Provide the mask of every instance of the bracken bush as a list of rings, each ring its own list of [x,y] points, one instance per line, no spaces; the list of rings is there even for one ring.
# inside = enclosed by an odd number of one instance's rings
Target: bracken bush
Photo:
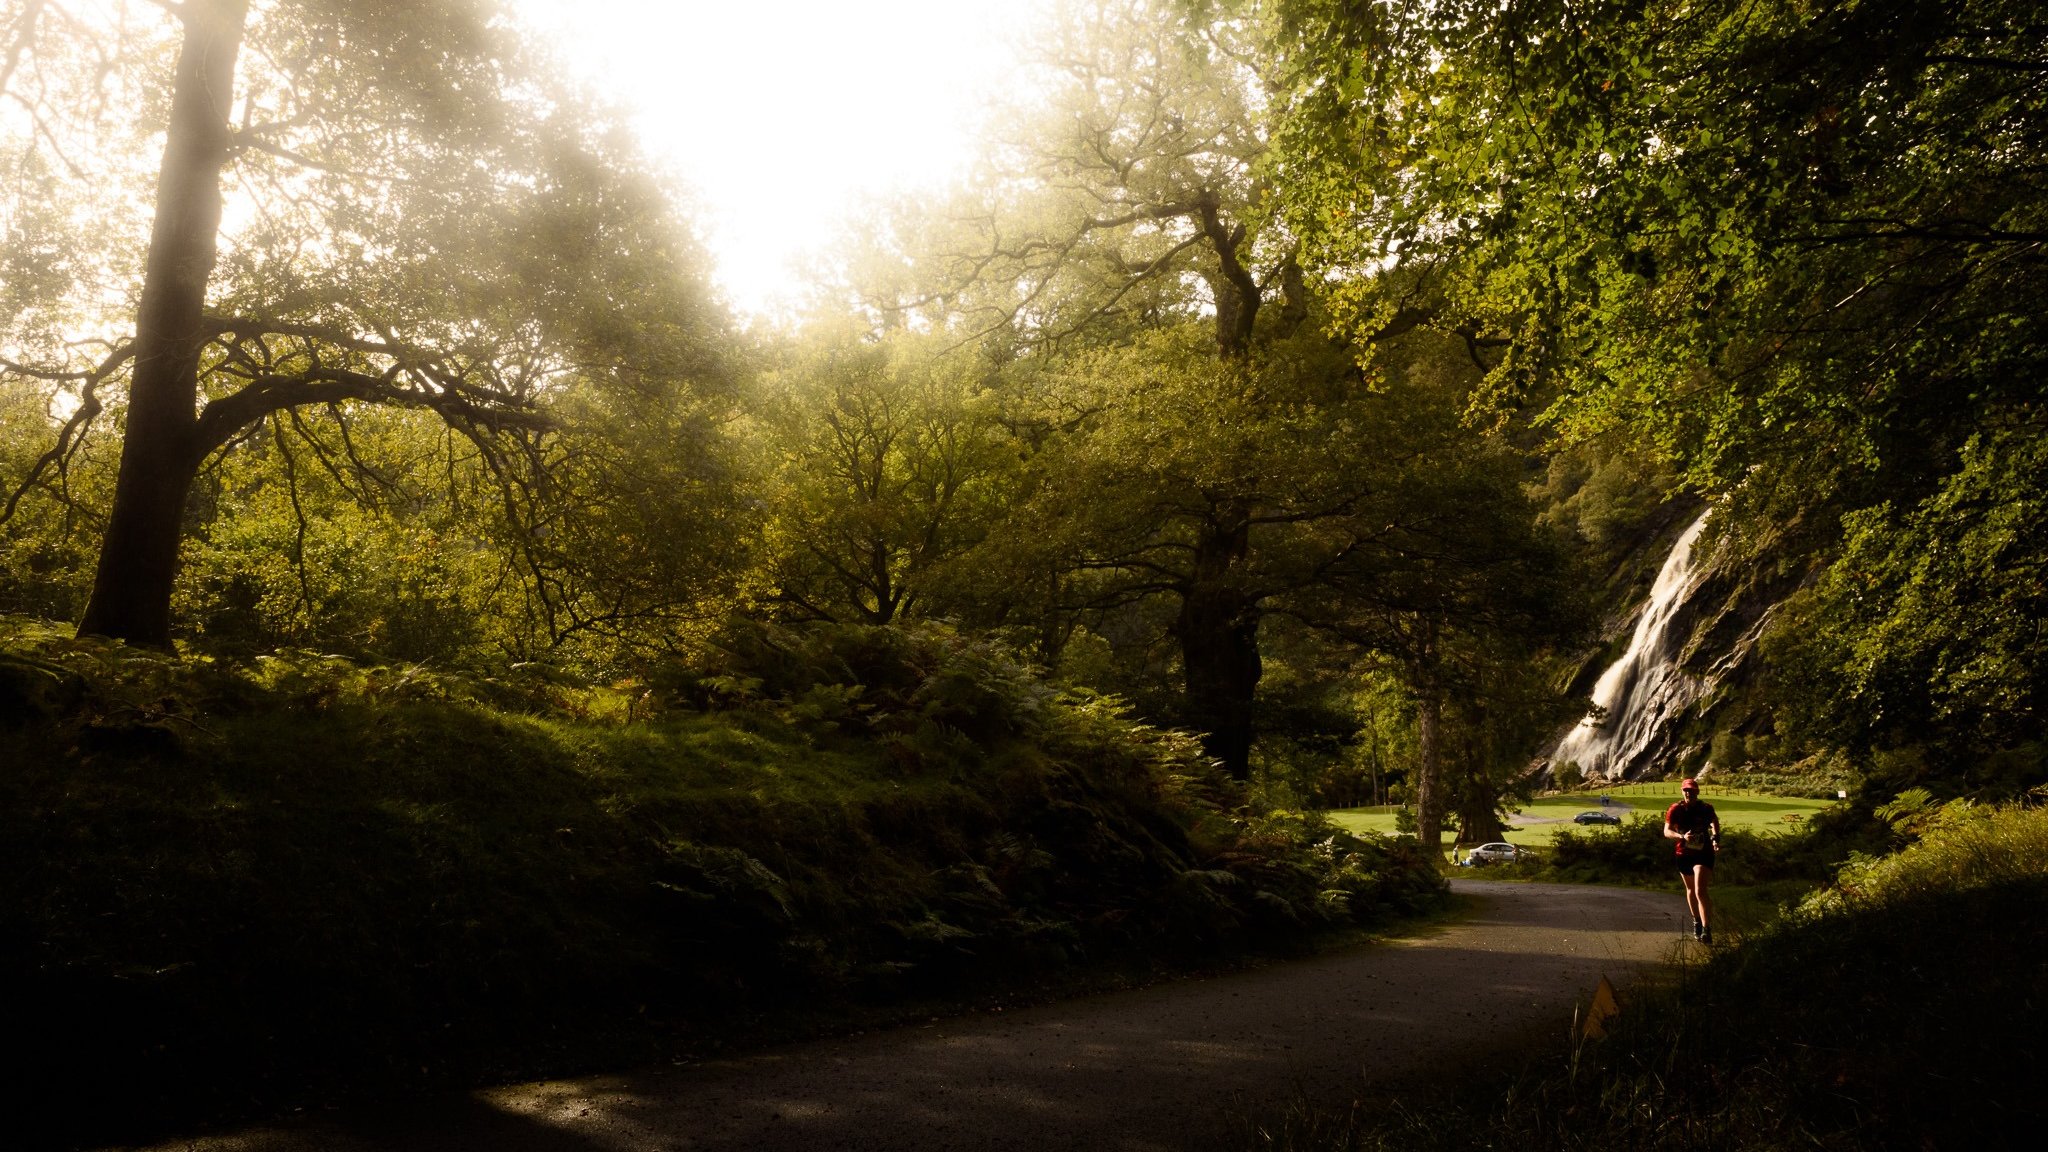
[[[1924,791],[1914,790],[1879,811],[1912,841],[1898,851],[1884,855],[1856,854],[1840,869],[1833,884],[1811,896],[1801,909],[1808,916],[1838,915],[1844,911],[1933,898],[1967,888],[2048,881],[2048,809],[2037,803],[1978,804],[1965,799],[1934,805]]]

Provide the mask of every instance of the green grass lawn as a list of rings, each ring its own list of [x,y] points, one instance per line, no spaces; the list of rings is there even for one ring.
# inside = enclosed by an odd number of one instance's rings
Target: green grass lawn
[[[1679,797],[1676,782],[1616,785],[1600,790],[1539,797],[1522,807],[1506,838],[1510,843],[1533,848],[1549,847],[1553,832],[1562,826],[1590,832],[1603,831],[1603,826],[1578,826],[1570,822],[1578,812],[1604,810],[1599,799],[1604,794],[1612,802],[1604,808],[1627,819],[1640,815],[1658,816]],[[1713,804],[1725,828],[1740,828],[1756,832],[1786,831],[1834,802],[1731,791],[1718,792],[1708,786],[1704,798]],[[1395,833],[1395,806],[1380,806],[1331,811],[1325,814],[1341,827],[1356,832]]]

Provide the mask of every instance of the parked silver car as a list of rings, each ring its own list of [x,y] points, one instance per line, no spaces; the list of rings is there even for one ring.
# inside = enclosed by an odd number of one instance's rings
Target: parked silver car
[[[1479,845],[1471,849],[1459,863],[1466,867],[1475,867],[1498,863],[1511,863],[1521,859],[1527,854],[1524,850],[1506,842],[1493,842]]]

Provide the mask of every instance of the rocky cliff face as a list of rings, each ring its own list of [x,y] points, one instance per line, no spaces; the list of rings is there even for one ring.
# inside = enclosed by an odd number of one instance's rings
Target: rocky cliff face
[[[1626,648],[1587,685],[1590,667],[1573,691],[1589,691],[1599,712],[1560,734],[1544,756],[1550,767],[1575,762],[1589,779],[1624,780],[1705,770],[1712,738],[1718,732],[1769,733],[1773,722],[1757,691],[1761,671],[1755,650],[1778,605],[1807,577],[1807,568],[1770,563],[1768,541],[1732,539],[1707,512],[1695,519],[1672,544],[1649,592],[1623,626],[1630,638]]]

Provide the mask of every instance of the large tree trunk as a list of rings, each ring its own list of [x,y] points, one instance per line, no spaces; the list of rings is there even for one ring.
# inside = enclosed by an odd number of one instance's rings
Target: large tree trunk
[[[1262,667],[1256,638],[1260,617],[1258,600],[1235,583],[1235,568],[1245,555],[1248,541],[1248,519],[1239,512],[1227,511],[1205,524],[1196,545],[1195,578],[1183,592],[1175,632],[1181,648],[1188,722],[1203,732],[1204,749],[1239,780],[1249,776],[1249,752],[1253,735],[1253,702]]]
[[[1418,768],[1415,790],[1418,839],[1429,851],[1440,852],[1444,805],[1443,798],[1441,718],[1442,692],[1436,664],[1436,623],[1426,616],[1421,621],[1410,662],[1412,690],[1417,694]]]
[[[1417,700],[1418,752],[1418,770],[1415,792],[1416,797],[1418,839],[1425,847],[1440,851],[1443,813],[1441,764],[1440,699],[1432,690],[1424,690]]]
[[[170,645],[170,607],[187,496],[206,449],[198,434],[198,363],[205,337],[202,310],[215,261],[222,211],[221,174],[229,155],[233,77],[242,40],[248,0],[188,0],[177,9],[186,29],[177,68],[136,331],[137,348],[115,495],[92,594],[79,631],[158,646]]]
[[[1260,619],[1260,598],[1238,584],[1238,571],[1249,547],[1249,512],[1231,501],[1217,501],[1200,527],[1196,543],[1192,578],[1183,589],[1175,632],[1181,647],[1188,722],[1203,733],[1204,749],[1238,780],[1249,777],[1255,691],[1263,670],[1256,638]],[[1240,362],[1249,357],[1256,318],[1262,302],[1260,285],[1238,255],[1248,236],[1245,224],[1225,221],[1219,195],[1204,191],[1196,202],[1196,219],[1219,263],[1214,271],[1204,273],[1216,308],[1217,353],[1224,362]]]
[[[1468,799],[1461,807],[1459,814],[1459,841],[1469,844],[1504,840],[1507,830],[1494,803],[1476,799]]]
[[[1458,840],[1464,844],[1505,840],[1507,829],[1500,816],[1500,792],[1492,780],[1490,768],[1493,761],[1491,741],[1483,705],[1473,720],[1479,731],[1478,737],[1463,741],[1463,772],[1456,806],[1459,826]]]

